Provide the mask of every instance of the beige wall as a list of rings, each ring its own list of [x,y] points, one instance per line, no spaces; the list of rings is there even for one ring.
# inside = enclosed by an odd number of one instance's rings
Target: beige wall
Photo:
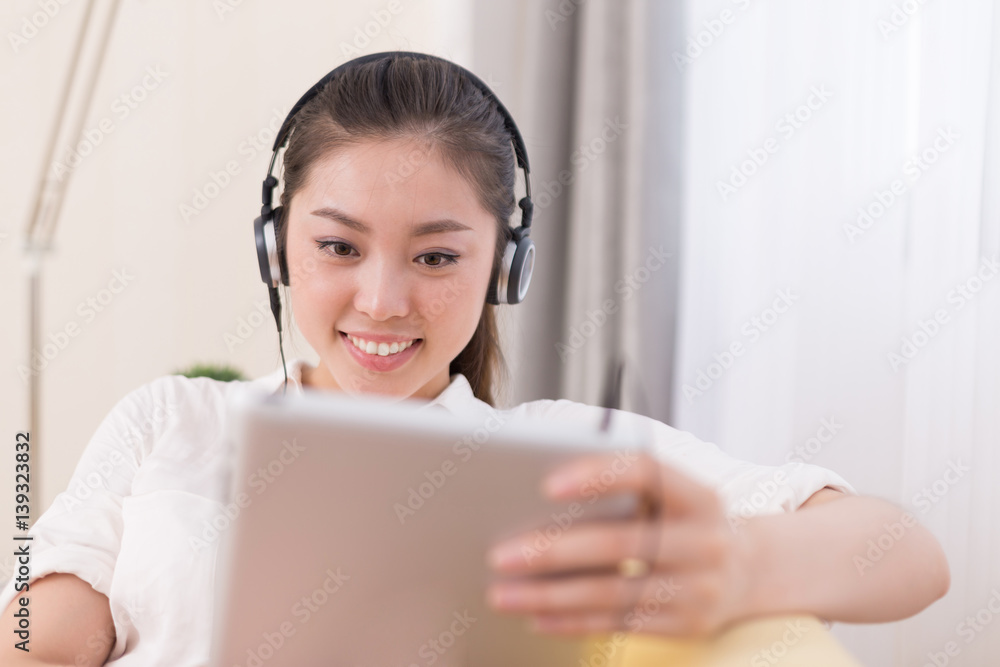
[[[66,485],[80,455],[98,424],[120,398],[145,382],[196,362],[229,362],[254,378],[278,366],[277,336],[268,310],[250,337],[230,349],[225,340],[267,297],[256,266],[252,227],[270,151],[254,151],[247,137],[260,134],[269,146],[285,112],[309,86],[345,59],[366,24],[376,36],[360,52],[400,49],[432,52],[472,68],[472,6],[465,0],[239,1],[174,2],[140,0],[123,2],[85,128],[103,135],[101,142],[74,170],[51,252],[44,259],[42,340],[75,324],[78,332],[43,370],[41,431],[34,440],[42,446],[32,465],[44,493],[31,512],[36,519]],[[0,424],[0,516],[13,534],[13,466],[15,432],[28,429],[27,385],[16,368],[27,361],[27,285],[21,244],[44,152],[76,35],[85,13],[83,0],[69,1],[23,44],[0,46],[0,70],[6,87],[0,122],[5,129],[0,173],[7,212],[0,224],[0,276],[6,324],[0,328],[0,344],[8,353],[0,378]],[[240,170],[206,207],[186,223],[180,212],[229,163]],[[39,1],[4,2],[0,20],[5,35],[22,33],[25,19],[41,12]],[[150,89],[128,114],[120,99],[145,79]],[[288,356],[315,357],[299,336],[297,345],[286,343]],[[12,560],[0,556],[0,579],[6,579]],[[88,311],[87,299],[106,299],[101,311]],[[372,11],[390,20],[376,31]],[[112,283],[116,271],[126,273],[126,284]],[[159,68],[159,82],[146,74]]]

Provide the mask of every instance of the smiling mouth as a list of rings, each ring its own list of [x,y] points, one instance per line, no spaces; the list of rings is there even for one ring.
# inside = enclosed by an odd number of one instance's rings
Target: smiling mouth
[[[361,352],[373,356],[390,356],[402,352],[423,339],[418,338],[405,341],[388,343],[371,341],[342,332],[345,337]]]

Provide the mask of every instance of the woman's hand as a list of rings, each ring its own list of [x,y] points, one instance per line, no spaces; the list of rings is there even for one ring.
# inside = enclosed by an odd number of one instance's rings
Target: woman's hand
[[[560,634],[607,633],[618,631],[675,636],[708,636],[744,615],[750,584],[750,548],[745,534],[729,526],[717,493],[646,454],[628,459],[613,454],[581,458],[549,475],[543,487],[549,498],[578,503],[572,524],[562,520],[559,532],[539,548],[538,533],[525,534],[494,547],[489,560],[497,573],[508,576],[490,586],[488,593],[490,604],[499,611],[534,615],[535,630]],[[586,509],[599,495],[633,492],[648,503],[647,519],[587,521]],[[646,575],[627,579],[619,570],[622,560],[635,557],[648,561],[651,570]]]

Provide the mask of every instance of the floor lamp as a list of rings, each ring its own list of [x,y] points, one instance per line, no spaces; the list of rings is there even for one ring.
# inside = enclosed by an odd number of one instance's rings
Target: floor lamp
[[[57,175],[53,173],[53,159],[61,137],[68,137],[73,146],[82,139],[83,128],[100,74],[118,10],[119,0],[111,0],[101,32],[95,36],[97,53],[82,89],[82,101],[75,115],[69,112],[70,95],[77,81],[83,81],[82,58],[84,46],[93,31],[95,0],[88,0],[83,19],[72,54],[72,58],[53,123],[36,187],[33,208],[25,229],[24,253],[28,287],[29,327],[28,343],[29,423],[32,460],[40,462],[43,449],[40,434],[40,413],[41,365],[35,366],[36,355],[41,355],[41,287],[44,256],[51,248],[65,193],[74,170]],[[34,500],[42,498],[41,476],[36,473],[29,497],[37,512]]]

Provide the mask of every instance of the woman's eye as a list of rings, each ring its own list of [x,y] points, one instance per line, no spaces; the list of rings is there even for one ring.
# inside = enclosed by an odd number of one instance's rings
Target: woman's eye
[[[340,241],[317,241],[317,247],[323,252],[332,256],[345,257],[351,256],[355,249],[348,243]],[[458,255],[451,255],[444,253],[428,253],[417,258],[426,266],[433,268],[438,268],[457,263]]]
[[[329,241],[321,241],[316,243],[319,249],[330,254],[338,256],[349,256],[353,248],[348,244],[343,242]],[[332,247],[332,251],[327,249]]]
[[[449,264],[453,264],[457,262],[457,256],[440,253],[429,253],[421,257],[425,260],[424,264],[430,267],[441,267]]]

